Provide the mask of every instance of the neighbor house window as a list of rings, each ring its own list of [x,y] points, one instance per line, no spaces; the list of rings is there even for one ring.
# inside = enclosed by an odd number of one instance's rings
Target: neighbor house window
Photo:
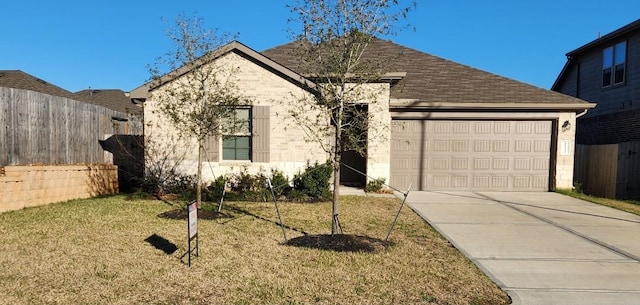
[[[251,160],[252,152],[251,153],[252,141],[252,113],[250,108],[235,108],[231,116],[223,121],[223,160]]]
[[[609,47],[603,50],[602,79],[602,86],[605,87],[612,85],[623,83],[625,78],[626,47],[626,42],[621,42],[617,44]]]

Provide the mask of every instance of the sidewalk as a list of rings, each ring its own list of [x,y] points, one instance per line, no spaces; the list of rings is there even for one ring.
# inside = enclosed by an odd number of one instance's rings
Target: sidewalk
[[[627,213],[554,193],[468,192],[411,192],[407,201],[409,205],[468,257],[510,295],[514,304],[534,305],[565,304],[640,304],[640,217]]]

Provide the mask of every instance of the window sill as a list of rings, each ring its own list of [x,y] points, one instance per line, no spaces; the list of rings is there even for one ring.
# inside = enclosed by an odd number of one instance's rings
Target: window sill
[[[615,84],[613,84],[605,87],[601,87],[601,90],[604,91],[614,89],[625,86],[626,85],[626,81],[621,83]]]

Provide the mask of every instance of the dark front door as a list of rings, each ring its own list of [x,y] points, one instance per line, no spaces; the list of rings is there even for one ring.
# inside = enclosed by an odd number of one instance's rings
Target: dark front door
[[[368,108],[366,104],[351,105],[346,112],[345,119],[349,129],[346,131],[351,139],[357,139],[356,143],[351,143],[352,147],[354,145],[358,147],[358,150],[354,149],[347,150],[342,153],[341,160],[342,158],[340,177],[341,184],[352,186],[363,186],[366,184],[367,162],[366,153],[367,155],[367,140],[368,118]]]

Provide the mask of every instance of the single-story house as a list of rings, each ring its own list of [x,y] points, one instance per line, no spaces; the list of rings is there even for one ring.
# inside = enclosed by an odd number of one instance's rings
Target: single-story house
[[[365,184],[369,179],[384,178],[394,188],[405,189],[412,183],[412,190],[543,191],[572,187],[576,114],[595,106],[582,100],[532,86],[437,57],[384,40],[375,39],[368,48],[366,56],[394,53],[387,72],[378,82],[366,85],[379,92],[374,99],[363,101],[376,124],[386,126],[380,134],[369,134],[365,157],[345,156],[346,164],[365,173],[370,178],[345,170],[341,180],[346,183]],[[291,121],[289,114],[290,109],[304,109],[299,97],[311,94],[305,90],[310,80],[298,69],[294,42],[258,52],[235,40],[217,51],[214,60],[218,66],[233,66],[237,89],[252,103],[245,113],[251,123],[243,147],[233,147],[214,139],[208,143],[204,174],[209,178],[243,170],[255,172],[278,168],[291,178],[309,162],[324,162],[328,156],[317,143],[307,141],[307,135]],[[153,97],[162,94],[163,86],[155,87],[145,84],[130,93],[132,99],[144,100],[145,136],[169,139],[173,132],[170,125],[157,111]],[[195,173],[197,147],[193,140],[177,147],[188,148],[180,162],[186,172]]]

